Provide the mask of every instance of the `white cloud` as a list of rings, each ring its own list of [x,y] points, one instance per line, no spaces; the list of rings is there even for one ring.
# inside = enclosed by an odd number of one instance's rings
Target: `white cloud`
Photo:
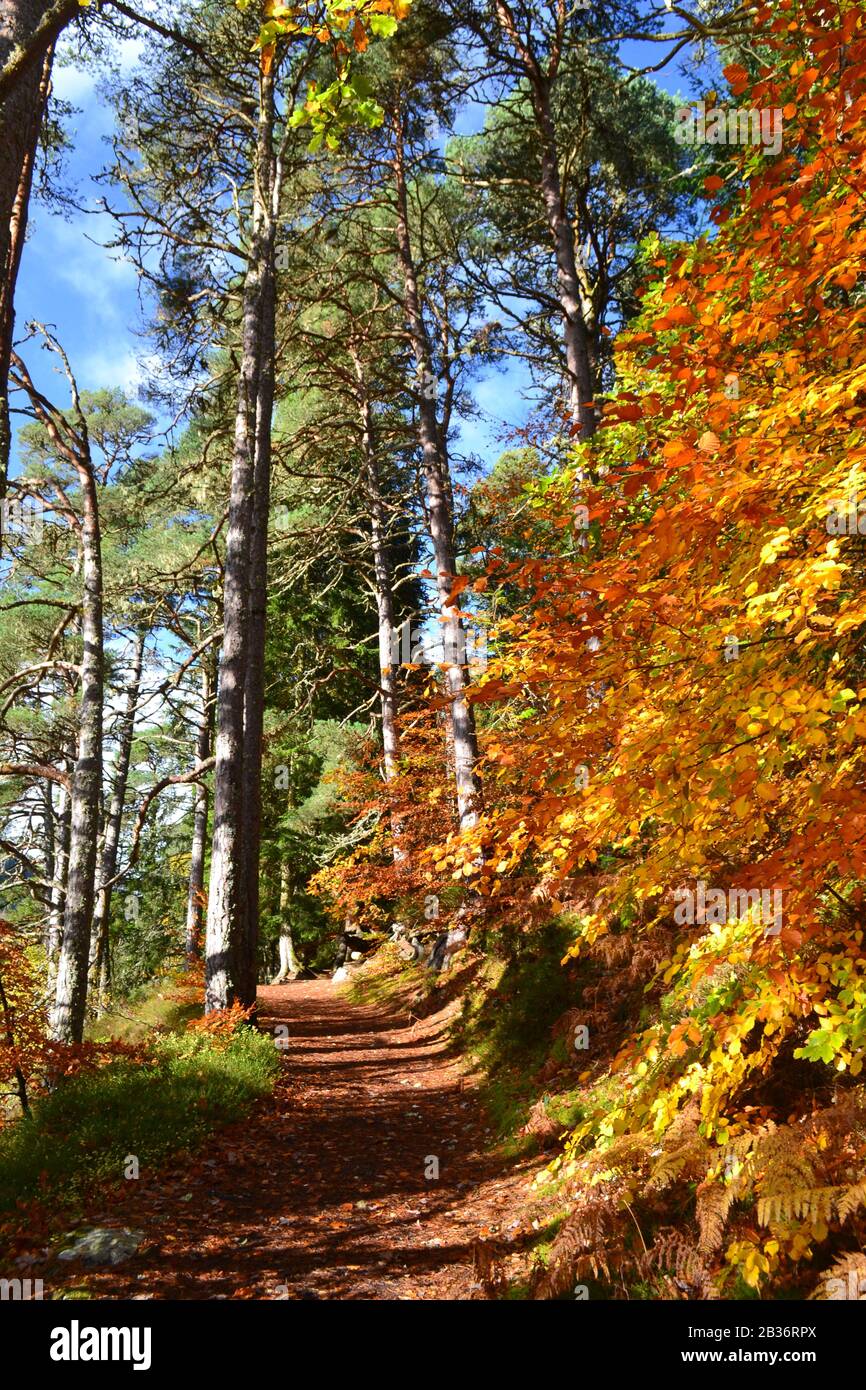
[[[145,371],[134,353],[123,348],[121,337],[113,347],[110,336],[101,346],[77,356],[76,373],[81,386],[88,389],[120,388],[133,395],[145,377]]]
[[[78,311],[82,318],[95,314],[98,318],[121,324],[128,315],[128,296],[134,295],[137,278],[135,267],[118,252],[99,244],[100,239],[108,241],[116,230],[108,216],[79,214],[67,221],[55,215],[40,220],[38,231],[38,249],[44,268],[43,273],[52,277],[79,301]]]
[[[52,73],[52,86],[54,95],[59,99],[78,105],[88,100],[92,95],[94,87],[94,79],[92,73],[71,63],[60,65],[55,63]]]
[[[134,36],[121,42],[114,51],[113,56],[114,61],[121,74],[128,75],[138,63],[144,49],[144,40],[139,36]]]
[[[52,84],[54,95],[59,99],[83,106],[95,100],[95,87],[98,74],[93,69],[80,66],[68,53],[55,61],[52,72]],[[139,34],[117,43],[112,47],[110,61],[112,68],[122,76],[128,76],[138,64],[144,48],[143,40]],[[110,108],[99,106],[91,115],[107,117],[110,113]]]

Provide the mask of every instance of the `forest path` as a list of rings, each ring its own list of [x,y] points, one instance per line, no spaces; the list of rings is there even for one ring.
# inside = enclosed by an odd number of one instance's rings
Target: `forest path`
[[[189,1299],[227,1298],[420,1299],[478,1297],[472,1250],[478,1236],[508,1241],[519,1189],[526,1191],[529,1168],[508,1169],[484,1148],[489,1142],[478,1098],[447,1041],[448,1007],[423,1020],[400,1017],[378,1005],[353,1005],[329,979],[259,989],[261,1027],[269,1031],[284,1023],[290,1034],[275,1095],[242,1123],[217,1133],[203,1154],[125,1185],[119,1202],[88,1214],[100,1223],[141,1229],[146,1237],[139,1254],[118,1269],[69,1272],[68,1286],[86,1286],[93,1297]],[[439,1180],[429,1178],[432,1157],[439,1160]]]

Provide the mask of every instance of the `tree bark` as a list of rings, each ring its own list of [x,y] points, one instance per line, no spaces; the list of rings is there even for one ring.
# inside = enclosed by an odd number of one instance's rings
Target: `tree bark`
[[[111,973],[109,930],[112,889],[110,881],[115,875],[123,814],[125,803],[136,716],[139,699],[146,633],[143,629],[136,633],[133,651],[132,672],[118,734],[118,755],[100,859],[99,883],[92,932],[94,945],[93,984],[97,986],[99,1010],[104,1009]]]
[[[52,950],[52,937],[55,924],[55,905],[56,869],[57,858],[56,849],[57,840],[53,796],[53,787],[51,781],[45,780],[42,785],[43,807],[43,818],[45,845],[44,860],[44,879],[50,884],[47,922],[44,937],[44,943],[49,973]]]
[[[272,984],[281,984],[291,975],[297,976],[300,968],[295,955],[292,934],[291,921],[288,914],[291,897],[291,873],[288,864],[281,865],[279,909],[280,923],[279,950],[279,970],[272,980]]]
[[[271,437],[275,382],[275,337],[274,220],[270,212],[265,215],[266,229],[263,248],[264,259],[260,316],[260,358],[256,422],[255,469],[248,616],[248,652],[244,698],[243,846],[246,905],[241,945],[241,999],[246,1007],[255,1006],[258,977],[258,951],[260,910],[259,871],[262,813],[261,783],[265,692],[265,653],[267,605],[267,554],[271,464]],[[266,186],[269,190],[273,183],[273,171],[270,167]]]
[[[54,1006],[51,1019],[51,1034],[54,1040],[67,1043],[82,1042],[85,1019],[91,926],[93,911],[102,772],[103,693],[103,608],[101,542],[96,484],[89,463],[78,462],[77,469],[81,486],[83,513],[81,532],[83,578],[81,692],[77,749],[72,779],[69,866],[62,939]]]
[[[353,353],[353,361],[359,389],[359,407],[367,488],[371,521],[371,540],[378,621],[379,683],[383,754],[383,768],[386,782],[394,781],[399,771],[400,746],[397,722],[398,710],[397,681],[397,635],[393,586],[393,573],[388,542],[388,521],[382,493],[377,454],[372,406],[367,392],[362,365],[357,355]],[[401,824],[397,816],[391,816],[392,852],[395,865],[405,860],[405,855],[400,846]]]
[[[0,105],[0,498],[5,497],[11,442],[8,389],[14,328],[14,296],[25,238],[35,158],[50,87],[50,77],[53,58],[53,42],[49,42],[36,60],[26,68]],[[0,71],[15,52],[30,39],[50,5],[46,0],[0,0]]]
[[[191,963],[201,956],[201,933],[204,899],[204,869],[209,800],[207,784],[200,782],[196,786],[189,882],[188,886],[185,944],[186,959]],[[197,763],[204,763],[210,756],[213,711],[211,673],[208,655],[202,659],[201,673],[202,722],[199,728],[196,755]]]
[[[435,563],[446,669],[445,681],[450,705],[454,744],[454,768],[460,829],[471,829],[477,822],[482,806],[482,786],[477,770],[477,742],[474,715],[466,697],[467,680],[465,631],[456,603],[448,602],[456,579],[456,558],[449,463],[444,431],[440,428],[434,391],[433,354],[421,304],[417,272],[412,249],[408,209],[402,114],[398,112],[394,119],[395,154],[393,164],[396,199],[396,239],[404,289],[404,302],[410,338],[420,384],[418,403],[418,429],[425,486],[427,516]]]
[[[592,356],[589,336],[582,309],[573,230],[564,206],[559,172],[555,130],[550,112],[549,94],[544,87],[537,93],[533,87],[533,100],[540,131],[541,190],[556,260],[558,293],[563,317],[563,334],[570,389],[570,415],[581,439],[590,439],[597,429],[597,417],[593,402],[594,393]]]
[[[206,1008],[208,1012],[250,1000],[250,945],[247,929],[247,887],[249,862],[244,849],[244,799],[253,770],[243,771],[246,753],[245,714],[250,643],[249,638],[251,558],[256,480],[256,433],[265,292],[268,238],[271,232],[271,275],[273,271],[273,248],[268,199],[269,187],[262,188],[261,177],[272,167],[273,109],[273,79],[263,74],[261,82],[256,158],[253,222],[244,288],[241,358],[235,426],[224,587],[224,633],[218,679],[215,766],[214,817],[206,942]]]
[[[47,949],[47,993],[52,1001],[56,991],[57,970],[61,945],[67,886],[71,821],[71,800],[65,788],[61,788],[55,839],[53,885],[51,895]],[[52,785],[46,781],[47,788]]]
[[[380,678],[380,700],[382,727],[383,761],[386,780],[393,780],[397,773],[400,753],[397,723],[397,692],[395,655],[396,637],[392,575],[387,537],[388,530],[373,436],[372,415],[369,400],[365,397],[362,404],[363,440],[371,515],[371,534],[378,621],[378,639]]]
[[[562,190],[556,132],[550,101],[551,71],[555,71],[558,59],[545,71],[532,49],[530,39],[521,35],[508,4],[495,0],[496,21],[522,67],[528,86],[539,137],[540,187],[547,225],[551,236],[557,269],[558,296],[562,312],[566,366],[569,379],[570,413],[580,439],[588,439],[596,432],[598,418],[593,403],[594,389],[593,350],[583,312],[573,229],[567,214]]]

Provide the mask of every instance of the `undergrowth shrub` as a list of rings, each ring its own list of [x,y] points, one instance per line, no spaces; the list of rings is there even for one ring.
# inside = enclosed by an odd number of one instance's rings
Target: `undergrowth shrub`
[[[122,1178],[125,1157],[134,1153],[143,1168],[200,1145],[213,1129],[240,1119],[253,1103],[271,1092],[281,1063],[271,1039],[250,1029],[241,1029],[228,1038],[194,1033],[160,1035],[152,1041],[147,1059],[135,1064],[122,1060],[65,1079],[55,1090],[35,1100],[31,1119],[22,1118],[0,1132],[0,1211],[10,1211],[16,1204],[57,1193],[74,1201],[91,1188]]]

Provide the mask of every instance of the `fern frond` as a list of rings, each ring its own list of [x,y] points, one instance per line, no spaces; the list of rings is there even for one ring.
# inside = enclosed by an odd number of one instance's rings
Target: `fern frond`
[[[710,1271],[700,1248],[679,1232],[674,1231],[657,1239],[644,1261],[645,1267],[657,1266],[662,1271],[670,1271],[673,1276],[672,1295],[681,1298],[695,1292],[701,1298],[712,1297],[712,1283]]]
[[[866,1206],[866,1179],[845,1189],[838,1198],[836,1205],[836,1209],[839,1220],[844,1222],[847,1218],[853,1214],[862,1206]]]
[[[767,1226],[779,1222],[790,1222],[796,1220],[828,1224],[832,1218],[835,1203],[839,1189],[835,1187],[812,1187],[790,1191],[779,1191],[758,1199],[756,1212],[759,1224]]]
[[[729,1213],[738,1192],[738,1184],[734,1182],[726,1183],[711,1182],[702,1185],[698,1190],[696,1206],[696,1217],[700,1231],[699,1250],[708,1256],[718,1250],[723,1240],[725,1227]]]
[[[811,1296],[812,1299],[831,1301],[853,1299],[866,1302],[866,1254],[858,1251],[840,1256],[829,1269],[822,1275],[818,1286]]]

